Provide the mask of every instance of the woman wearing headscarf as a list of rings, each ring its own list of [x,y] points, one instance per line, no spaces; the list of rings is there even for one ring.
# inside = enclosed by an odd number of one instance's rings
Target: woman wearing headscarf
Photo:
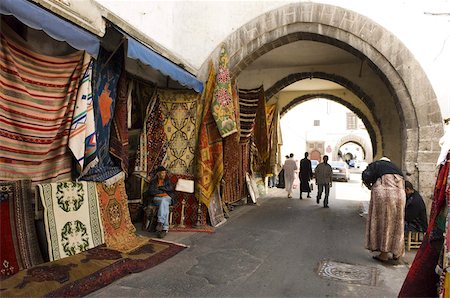
[[[388,261],[390,252],[395,260],[404,254],[404,213],[406,196],[405,191],[403,174],[398,167],[385,157],[379,160],[372,163],[363,171],[362,176],[363,183],[371,190],[371,196],[366,227],[366,241],[365,245],[367,249],[373,252],[379,252],[380,254],[373,257],[374,259],[384,262]]]

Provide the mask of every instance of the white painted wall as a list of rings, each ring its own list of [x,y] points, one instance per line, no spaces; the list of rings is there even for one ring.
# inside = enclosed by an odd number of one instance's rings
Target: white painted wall
[[[351,111],[342,105],[326,99],[314,99],[298,105],[290,110],[282,117],[280,122],[283,138],[283,144],[281,148],[281,157],[293,152],[296,157],[302,158],[306,149],[306,141],[325,141],[324,148],[331,146],[332,150],[334,151],[337,142],[343,137],[350,134],[359,136],[365,139],[370,145],[370,139],[369,135],[365,129],[347,130],[346,123],[346,114]],[[314,120],[320,120],[320,127],[314,127]],[[327,152],[331,160],[333,152]]]
[[[252,19],[268,11],[293,2],[291,1],[162,1],[128,0],[95,0],[100,3],[179,56],[198,69],[211,53],[227,36]],[[338,6],[354,11],[370,18],[397,36],[411,51],[424,69],[430,80],[440,103],[442,113],[444,117],[450,117],[450,79],[448,73],[450,65],[450,16],[432,16],[424,13],[450,13],[450,0],[435,0],[431,1],[417,0],[381,0],[377,1],[347,0],[321,0],[322,3]]]

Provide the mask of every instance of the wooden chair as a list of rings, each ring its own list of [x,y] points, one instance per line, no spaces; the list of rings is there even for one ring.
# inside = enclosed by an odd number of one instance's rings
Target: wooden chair
[[[145,230],[149,232],[153,232],[156,230],[157,220],[157,215],[158,207],[156,206],[150,205],[146,207],[145,206],[144,211],[142,223],[142,228],[140,228],[144,231]],[[173,216],[173,206],[172,204],[169,208],[169,228],[172,228],[173,226],[172,220]]]
[[[408,233],[405,238],[405,242],[406,250],[409,251],[413,248],[413,249],[417,249],[420,248],[423,239],[424,233],[422,232],[418,232],[408,231]]]

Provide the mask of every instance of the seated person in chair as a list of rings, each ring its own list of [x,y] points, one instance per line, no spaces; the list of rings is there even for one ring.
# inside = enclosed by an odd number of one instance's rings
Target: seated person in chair
[[[427,221],[426,207],[421,196],[414,188],[411,182],[405,181],[406,202],[405,207],[405,233],[407,234],[409,231],[414,232],[426,232],[428,226]]]
[[[169,227],[169,209],[172,202],[173,191],[173,187],[169,179],[167,174],[167,170],[163,166],[159,166],[156,170],[156,176],[151,180],[148,188],[144,194],[144,197],[148,200],[148,204],[152,204],[158,207],[157,218],[157,224],[156,229],[159,238],[163,238],[167,234]]]

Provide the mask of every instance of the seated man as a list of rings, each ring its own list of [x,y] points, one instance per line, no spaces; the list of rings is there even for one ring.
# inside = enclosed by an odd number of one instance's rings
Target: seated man
[[[409,231],[416,232],[426,232],[428,226],[427,221],[426,207],[420,194],[416,191],[415,191],[413,186],[410,181],[405,181],[406,202],[405,207],[405,234]]]
[[[157,223],[156,230],[159,238],[163,238],[167,234],[169,227],[169,208],[172,202],[173,191],[173,187],[167,175],[167,171],[163,166],[159,166],[156,170],[156,175],[150,182],[149,186],[147,190],[144,194],[144,197],[148,199],[148,204],[152,204],[158,207],[157,219]]]

